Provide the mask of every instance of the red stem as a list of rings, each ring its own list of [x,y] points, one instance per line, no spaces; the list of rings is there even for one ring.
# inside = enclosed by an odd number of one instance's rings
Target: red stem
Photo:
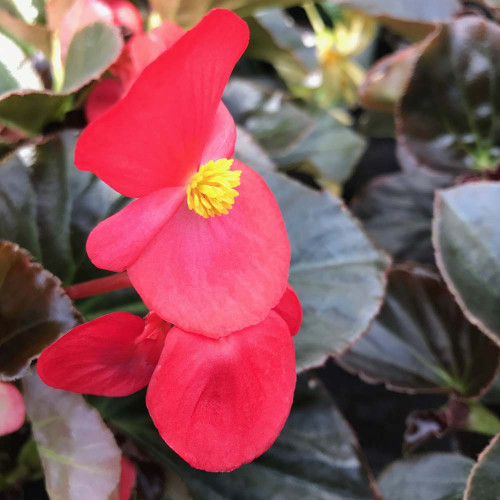
[[[106,277],[85,282],[70,286],[65,288],[66,294],[73,300],[85,298],[125,288],[131,287],[132,285],[126,271],[121,273],[116,274]]]

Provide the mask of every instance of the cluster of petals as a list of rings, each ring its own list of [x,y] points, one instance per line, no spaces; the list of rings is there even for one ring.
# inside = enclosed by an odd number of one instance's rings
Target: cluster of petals
[[[212,471],[228,471],[250,461],[265,451],[277,437],[290,411],[295,385],[295,357],[292,338],[301,324],[301,305],[288,283],[290,246],[278,204],[263,179],[248,166],[232,158],[236,139],[235,123],[221,100],[229,76],[248,43],[248,27],[240,18],[227,10],[214,10],[192,29],[181,36],[135,76],[124,96],[85,129],[76,145],[75,162],[78,169],[90,171],[123,195],[136,199],[119,212],[99,224],[88,237],[87,252],[95,266],[117,273],[126,270],[131,282],[151,312],[143,319],[126,312],[107,315],[75,328],[43,352],[38,362],[38,372],[47,385],[77,392],[113,396],[128,395],[149,384],[146,401],[152,419],[166,443],[194,467]]]
[[[219,339],[214,339],[172,326],[151,312],[144,319],[127,312],[112,313],[76,327],[43,352],[38,361],[38,373],[44,382],[53,387],[80,393],[110,396],[124,396],[135,392],[149,384],[146,401],[151,416],[162,437],[170,447],[194,467],[210,471],[228,471],[252,460],[268,449],[280,432],[290,411],[295,385],[295,361],[292,337],[299,330],[302,310],[295,294],[289,286],[279,305],[260,323]]]
[[[248,44],[248,27],[238,16],[226,10],[214,10],[144,69],[124,97],[106,113],[86,127],[78,141],[75,153],[76,167],[93,173],[123,195],[137,199],[116,214],[102,222],[92,231],[87,242],[87,254],[97,267],[116,272],[127,271],[133,286],[149,308],[165,320],[186,330],[217,338],[258,323],[278,304],[286,289],[290,262],[290,247],[283,219],[276,200],[263,179],[251,168],[234,159],[230,170],[241,172],[235,202],[228,214],[205,218],[189,208],[187,190],[193,180],[209,163],[233,158],[236,137],[234,120],[220,99],[235,64]]]

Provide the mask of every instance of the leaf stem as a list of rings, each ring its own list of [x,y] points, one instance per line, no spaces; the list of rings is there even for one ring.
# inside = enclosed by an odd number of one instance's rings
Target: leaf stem
[[[125,288],[131,287],[132,285],[126,271],[125,272],[119,273],[109,276],[81,283],[67,287],[65,289],[66,294],[73,300],[91,297],[98,295]]]

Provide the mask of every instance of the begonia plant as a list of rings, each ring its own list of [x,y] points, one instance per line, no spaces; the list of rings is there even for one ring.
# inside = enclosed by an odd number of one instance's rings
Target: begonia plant
[[[496,0],[325,0],[318,2],[291,0],[1,0],[0,5],[0,499],[101,500],[279,500],[283,499],[418,500],[497,500],[500,472],[500,231],[495,216],[500,210],[500,26],[500,7]]]

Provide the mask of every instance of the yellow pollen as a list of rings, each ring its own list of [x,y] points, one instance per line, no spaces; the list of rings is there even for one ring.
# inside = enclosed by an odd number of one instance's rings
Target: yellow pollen
[[[219,216],[223,214],[227,214],[234,204],[234,200],[239,194],[235,188],[240,185],[240,181],[241,171],[231,171],[230,169],[234,161],[233,159],[227,159],[223,158],[216,161],[210,161],[199,168],[199,170],[193,177],[190,183],[187,187],[187,201],[189,209],[193,210],[204,218]]]

